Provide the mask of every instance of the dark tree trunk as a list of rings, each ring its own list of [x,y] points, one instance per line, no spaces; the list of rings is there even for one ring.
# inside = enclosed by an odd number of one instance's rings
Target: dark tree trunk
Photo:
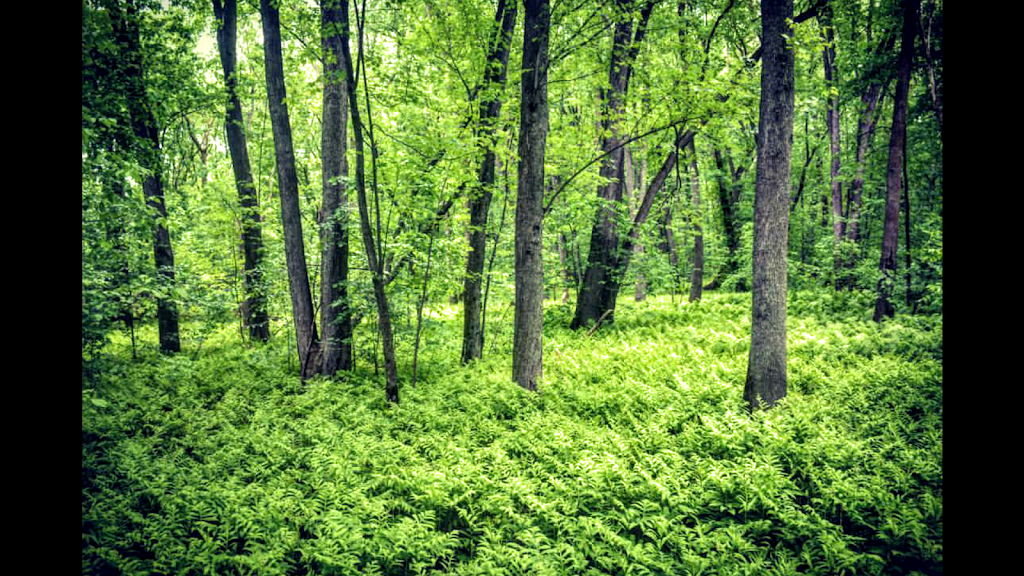
[[[170,289],[174,286],[175,278],[174,258],[169,231],[165,225],[167,213],[164,199],[158,126],[150,105],[144,82],[141,46],[135,2],[128,1],[125,14],[115,2],[109,2],[110,14],[119,42],[125,50],[126,100],[136,141],[136,156],[140,164],[147,172],[142,184],[147,207],[154,212],[154,224],[153,241],[155,266],[163,287]],[[175,353],[180,351],[179,322],[177,306],[171,294],[164,294],[156,298],[159,342],[161,353]]]
[[[470,215],[469,244],[463,295],[464,303],[464,321],[462,355],[463,364],[482,357],[483,348],[482,305],[482,289],[485,258],[487,221],[495,178],[495,164],[494,139],[501,110],[502,94],[505,84],[508,60],[517,13],[517,0],[499,0],[495,16],[495,31],[499,34],[490,41],[484,77],[480,87],[484,94],[494,94],[489,100],[481,100],[479,126],[476,133],[482,142],[483,158],[478,173],[478,186],[470,195],[468,202]]]
[[[750,408],[771,407],[786,395],[787,380],[786,363],[786,327],[788,212],[794,107],[794,51],[786,45],[792,32],[786,20],[792,18],[793,0],[761,0],[763,50],[754,214],[752,316],[750,350],[744,397]]]
[[[354,64],[349,43],[350,31],[347,0],[341,0],[340,14],[341,18],[340,32],[342,36],[342,59],[347,79],[354,80],[346,83],[349,107],[353,126],[356,152],[356,170],[357,201],[360,218],[360,227],[368,264],[371,273],[374,295],[377,307],[378,327],[381,337],[384,359],[386,383],[385,390],[387,400],[397,404],[399,400],[399,393],[392,327],[388,302],[385,291],[385,282],[382,263],[379,258],[370,223],[366,191],[363,125],[360,117]],[[360,31],[359,45],[361,58],[362,43]]]
[[[550,8],[548,0],[524,0],[525,16],[522,65],[519,152],[518,188],[515,227],[515,308],[513,350],[513,380],[528,390],[535,390],[542,377],[543,315],[543,252],[542,231],[545,147],[548,128],[547,79],[548,59],[548,42],[550,26]]]
[[[324,56],[323,116],[321,142],[323,200],[320,225],[322,242],[320,311],[322,336],[322,359],[320,370],[323,375],[332,375],[341,370],[352,370],[352,321],[347,289],[349,262],[348,212],[347,187],[343,180],[347,175],[347,106],[346,77],[342,62],[342,36],[339,28],[343,21],[338,0],[324,0],[321,4],[322,43]]]
[[[691,181],[692,203],[694,210],[693,222],[694,240],[693,265],[691,276],[691,287],[689,297],[690,303],[700,300],[702,295],[703,281],[704,255],[703,236],[701,222],[699,173],[694,142],[692,138],[689,145],[690,155],[690,165]]]
[[[825,44],[822,51],[825,83],[830,92],[827,102],[826,121],[830,144],[830,180],[833,244],[833,263],[835,290],[841,287],[840,272],[843,268],[841,260],[841,244],[845,236],[844,210],[842,204],[842,184],[840,180],[841,159],[840,140],[840,115],[837,82],[835,78],[835,60],[836,56],[831,8],[826,6],[819,18],[823,28],[822,35]]]
[[[896,282],[897,252],[901,190],[901,170],[906,132],[906,118],[916,19],[920,0],[903,0],[903,22],[900,51],[897,62],[897,79],[893,105],[893,114],[886,182],[886,200],[880,266],[882,276],[878,285],[878,294],[873,318],[877,323],[884,317],[894,317],[894,308],[892,302],[893,288]]]
[[[244,260],[243,269],[243,288],[244,300],[242,304],[243,322],[248,328],[250,339],[268,342],[270,335],[265,289],[262,274],[262,241],[261,222],[248,154],[240,100],[237,91],[236,61],[237,17],[237,0],[213,0],[214,13],[221,23],[217,31],[217,39],[227,94],[227,101],[225,117],[225,131],[241,210],[242,244]]]
[[[742,189],[741,180],[745,167],[734,170],[732,160],[730,156],[728,171],[724,161],[722,152],[717,148],[712,151],[716,167],[716,178],[718,186],[718,196],[723,218],[723,226],[727,251],[726,261],[723,270],[719,272],[719,277],[726,277],[735,273],[739,268],[740,227],[737,215],[738,205]],[[736,291],[743,291],[747,289],[745,283],[741,283],[736,286]],[[731,178],[731,183],[725,179],[727,172]]]
[[[281,45],[279,11],[271,5],[271,0],[260,0],[260,9],[264,42],[265,68],[269,108],[275,151],[286,259],[301,378],[306,379],[319,372],[319,347],[304,249],[297,176],[286,97]]]
[[[602,205],[597,212],[591,233],[590,250],[571,328],[576,329],[596,321],[609,310],[608,323],[613,321],[615,303],[623,271],[618,267],[620,238],[617,223],[623,205],[624,153],[618,131],[618,124],[624,111],[632,65],[646,31],[646,25],[654,5],[654,0],[645,2],[635,36],[632,19],[627,12],[631,3],[625,0],[616,3],[623,19],[615,24],[609,70],[609,90],[602,93],[604,113],[602,129],[608,131],[602,142],[602,149],[607,155],[598,173],[606,183],[600,186],[597,192]]]

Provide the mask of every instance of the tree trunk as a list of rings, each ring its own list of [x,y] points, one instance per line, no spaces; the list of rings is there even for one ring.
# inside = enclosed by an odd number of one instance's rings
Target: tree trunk
[[[162,285],[169,290],[173,288],[175,281],[174,256],[171,244],[169,231],[165,224],[167,213],[164,199],[158,126],[150,105],[144,82],[140,37],[135,2],[128,1],[125,14],[115,2],[109,3],[110,15],[119,42],[125,50],[127,87],[127,101],[134,135],[137,160],[146,171],[142,186],[147,207],[153,211],[154,219],[153,241],[155,266]],[[161,353],[175,353],[180,351],[179,320],[177,307],[172,294],[163,294],[156,297],[159,342]]]
[[[607,155],[598,173],[606,183],[598,187],[598,197],[603,205],[598,209],[591,233],[590,250],[571,328],[576,329],[594,322],[608,310],[613,310],[606,321],[614,321],[614,309],[623,270],[618,267],[620,238],[617,223],[622,207],[624,171],[624,152],[618,132],[618,125],[624,112],[632,66],[646,30],[646,25],[654,4],[653,0],[646,2],[641,12],[639,25],[634,36],[632,18],[628,15],[629,1],[619,0],[617,6],[623,19],[615,24],[609,70],[609,90],[602,93],[604,115],[601,128],[608,131],[602,142],[602,149]]]
[[[895,312],[892,302],[892,293],[896,281],[897,251],[901,190],[901,169],[906,131],[906,118],[916,19],[920,0],[903,0],[903,22],[900,51],[897,62],[897,80],[893,105],[893,115],[886,180],[886,200],[880,266],[882,274],[877,290],[878,294],[873,318],[877,323],[884,317],[893,317]]]
[[[213,0],[214,13],[221,23],[217,31],[217,41],[227,94],[227,101],[225,117],[225,131],[241,210],[242,244],[244,260],[243,267],[243,289],[244,299],[241,307],[244,325],[248,328],[249,337],[254,340],[269,341],[270,333],[262,268],[262,241],[261,222],[248,154],[240,99],[237,93],[236,60],[237,14],[237,0]]]
[[[515,228],[515,308],[513,350],[513,380],[528,390],[535,390],[542,377],[543,315],[543,252],[542,231],[545,147],[548,128],[547,79],[548,59],[548,42],[550,26],[550,8],[548,0],[524,0],[525,16],[522,64],[520,121],[518,186]]]
[[[349,263],[348,213],[347,188],[343,180],[347,175],[347,105],[346,78],[342,62],[342,36],[339,28],[343,20],[337,1],[325,0],[321,4],[321,26],[324,66],[323,114],[321,143],[323,200],[320,225],[322,243],[320,308],[322,336],[322,359],[320,370],[323,375],[332,375],[341,370],[352,370],[352,326],[347,287]]]
[[[694,212],[693,220],[694,240],[693,266],[691,274],[691,287],[689,297],[690,303],[700,300],[702,295],[703,281],[704,256],[703,237],[701,221],[699,173],[694,142],[692,138],[689,145],[690,155],[691,189]]]
[[[794,107],[794,51],[786,45],[792,31],[786,20],[792,18],[793,0],[761,0],[763,50],[754,214],[752,310],[751,341],[744,395],[744,399],[752,410],[762,407],[771,407],[786,395],[787,380],[786,365],[786,327],[788,211]]]
[[[260,9],[264,43],[265,65],[269,112],[271,120],[280,198],[286,260],[301,379],[306,379],[319,372],[319,347],[304,249],[297,176],[286,97],[281,45],[279,11],[271,5],[271,0],[260,0]]]
[[[380,262],[370,223],[366,191],[363,125],[359,113],[356,76],[349,43],[350,31],[347,0],[341,0],[340,14],[341,18],[340,32],[342,36],[342,60],[347,78],[354,80],[346,83],[349,106],[353,127],[355,142],[357,201],[360,218],[360,227],[368,264],[371,274],[378,319],[378,326],[383,348],[386,381],[385,390],[387,400],[397,404],[399,400],[399,394],[393,335],[388,301],[386,296],[382,262]],[[361,61],[362,53],[362,42],[360,30],[359,45],[359,55]]]
[[[834,286],[837,291],[841,287],[840,272],[842,268],[841,247],[845,234],[844,213],[842,203],[842,185],[840,179],[841,160],[840,139],[840,114],[837,81],[835,77],[835,59],[836,55],[832,22],[831,7],[825,7],[819,17],[822,27],[822,38],[825,43],[822,51],[825,83],[830,92],[827,102],[826,121],[830,142],[830,180],[833,241],[833,258]]]
[[[482,323],[482,288],[486,246],[486,229],[495,178],[495,163],[494,140],[502,104],[502,94],[505,84],[508,60],[517,14],[517,0],[499,0],[495,16],[495,30],[499,35],[490,39],[484,77],[479,89],[485,94],[495,93],[492,98],[480,102],[480,123],[476,134],[482,140],[483,158],[478,173],[478,186],[470,195],[468,202],[470,215],[469,244],[470,249],[467,259],[463,296],[464,302],[464,321],[462,354],[461,361],[465,363],[482,357],[484,338]]]
[[[715,148],[713,152],[716,169],[716,178],[718,186],[718,196],[723,218],[723,226],[727,251],[726,261],[723,270],[719,272],[719,276],[724,278],[733,274],[739,270],[740,264],[739,252],[740,240],[740,227],[737,214],[739,200],[742,190],[741,179],[746,167],[742,166],[738,169],[733,169],[733,162],[730,156],[728,170],[725,164],[721,150]],[[743,291],[747,289],[745,283],[741,283],[736,286],[736,291]],[[731,178],[731,183],[725,179],[727,172]]]

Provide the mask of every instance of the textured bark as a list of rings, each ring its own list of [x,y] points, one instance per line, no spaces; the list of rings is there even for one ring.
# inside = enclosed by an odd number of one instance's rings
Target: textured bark
[[[320,309],[322,337],[322,358],[320,373],[331,376],[340,370],[352,370],[352,321],[347,289],[349,261],[348,212],[347,190],[343,178],[347,176],[347,107],[346,78],[342,62],[341,34],[339,28],[342,22],[339,1],[327,0],[321,2],[321,38],[324,55],[323,115],[321,141],[322,177],[321,239],[322,243]]]
[[[342,59],[346,77],[354,81],[346,83],[350,113],[354,132],[356,166],[355,171],[361,234],[371,275],[374,294],[377,310],[378,328],[380,333],[384,358],[386,383],[385,388],[386,400],[397,404],[399,400],[399,393],[392,327],[388,302],[385,291],[385,282],[383,268],[379,258],[370,223],[366,191],[365,168],[365,148],[362,123],[358,105],[357,85],[354,65],[349,44],[350,32],[347,0],[341,0],[340,12],[341,20],[340,24]]]
[[[694,238],[693,266],[691,274],[691,287],[689,297],[690,303],[700,300],[702,295],[703,281],[704,256],[703,235],[701,223],[701,210],[699,176],[697,160],[694,142],[692,138],[689,145],[690,155],[690,165],[691,181],[692,203],[694,210],[693,224]]]
[[[260,0],[260,9],[264,43],[265,69],[268,97],[268,106],[274,143],[286,259],[296,340],[301,378],[306,379],[319,372],[319,347],[305,255],[298,191],[298,184],[289,117],[287,108],[281,45],[279,11],[271,5],[271,0]]]
[[[543,355],[543,251],[542,232],[545,146],[548,128],[547,77],[548,61],[548,41],[550,26],[550,8],[548,0],[525,0],[521,93],[517,206],[515,225],[515,308],[513,350],[513,380],[526,389],[535,390],[542,377]]]
[[[174,256],[171,244],[169,231],[165,225],[167,213],[164,199],[159,134],[155,116],[152,111],[144,82],[140,35],[137,23],[136,5],[132,0],[126,3],[126,12],[122,13],[120,6],[113,2],[107,4],[114,29],[125,55],[126,101],[128,105],[135,142],[135,151],[137,159],[146,172],[142,185],[147,207],[154,213],[153,245],[156,270],[164,288],[173,288],[175,281]],[[179,323],[177,306],[172,296],[163,295],[156,297],[159,342],[161,353],[173,353],[180,351]]]
[[[478,171],[477,188],[470,195],[468,202],[470,217],[469,246],[463,292],[464,312],[462,359],[463,364],[482,357],[484,338],[482,320],[482,290],[486,245],[486,229],[495,178],[495,166],[494,137],[500,115],[512,37],[517,15],[517,0],[499,0],[495,16],[495,28],[498,35],[490,40],[484,75],[480,88],[487,94],[494,91],[493,97],[480,102],[478,136],[482,143],[483,160]]]
[[[643,7],[635,35],[631,16],[615,23],[609,69],[609,89],[602,92],[604,115],[600,128],[608,134],[602,139],[602,151],[607,154],[598,172],[606,183],[598,187],[597,193],[602,205],[597,212],[591,232],[590,249],[571,327],[576,329],[594,322],[608,310],[613,310],[606,321],[613,322],[615,303],[623,270],[618,267],[620,238],[617,223],[623,206],[624,152],[618,130],[620,118],[624,112],[633,62],[640,47],[654,2],[649,0]],[[618,0],[617,7],[625,14],[632,4],[626,0]]]
[[[877,323],[884,317],[893,317],[895,312],[892,302],[892,293],[896,280],[897,252],[901,189],[901,167],[903,159],[906,130],[907,103],[912,62],[915,26],[920,0],[903,0],[903,20],[900,50],[897,61],[897,79],[893,104],[893,115],[886,180],[886,200],[880,266],[882,277],[878,284],[876,304],[873,318]]]
[[[792,34],[786,20],[792,17],[793,0],[761,0],[763,51],[760,106],[755,187],[751,343],[744,394],[744,399],[752,410],[773,405],[786,395],[787,380],[786,363],[786,316],[788,212],[794,107],[794,54],[785,41]]]
[[[242,304],[243,321],[248,330],[250,339],[267,342],[270,336],[265,290],[262,273],[262,239],[261,222],[248,154],[240,100],[237,91],[236,64],[237,14],[237,0],[213,0],[214,13],[220,22],[217,32],[217,41],[227,94],[225,118],[225,130],[240,206],[242,231],[241,236],[244,261],[243,266],[243,288],[244,300]]]

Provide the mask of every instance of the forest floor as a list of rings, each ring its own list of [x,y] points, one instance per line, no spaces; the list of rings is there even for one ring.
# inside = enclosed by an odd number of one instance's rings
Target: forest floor
[[[588,336],[567,329],[572,309],[552,303],[545,311],[544,379],[537,394],[522,390],[511,381],[511,331],[494,312],[484,360],[467,367],[459,366],[461,315],[430,317],[420,353],[418,385],[403,384],[400,406],[386,405],[382,381],[362,356],[353,375],[300,383],[285,338],[252,349],[239,344],[237,326],[224,326],[172,358],[144,350],[136,362],[125,339],[114,338],[103,371],[83,381],[82,510],[83,574],[670,574],[942,574],[943,528],[942,316],[898,316],[877,326],[862,298],[822,292],[790,293],[788,328],[789,395],[774,409],[748,414],[742,399],[749,342],[750,294],[707,294],[694,305],[664,296],[638,303],[622,298],[614,322]],[[398,350],[401,374],[411,376],[411,345]]]

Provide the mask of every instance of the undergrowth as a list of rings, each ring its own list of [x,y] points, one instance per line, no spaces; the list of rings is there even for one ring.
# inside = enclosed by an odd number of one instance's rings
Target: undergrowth
[[[791,295],[788,326],[789,394],[777,407],[750,415],[741,400],[749,342],[749,294],[708,294],[696,305],[660,298],[620,303],[615,322],[586,337],[566,329],[572,310],[552,304],[545,312],[544,378],[538,394],[522,390],[510,380],[510,334],[492,333],[485,359],[467,367],[458,366],[459,316],[432,324],[421,354],[420,382],[402,387],[402,404],[388,407],[371,363],[362,360],[354,374],[302,383],[288,368],[284,343],[246,349],[230,327],[211,335],[197,354],[145,355],[134,363],[124,348],[114,350],[103,371],[83,386],[82,503],[83,574],[620,574],[739,575],[942,574],[942,317],[900,317],[876,326],[863,310],[813,293]]]

